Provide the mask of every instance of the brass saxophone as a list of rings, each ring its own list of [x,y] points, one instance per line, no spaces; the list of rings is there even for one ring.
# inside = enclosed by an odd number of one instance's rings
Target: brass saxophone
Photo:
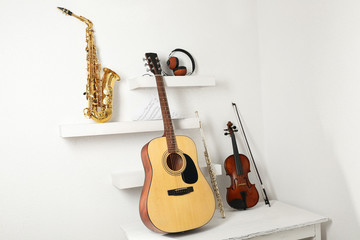
[[[86,33],[86,39],[87,45],[86,49],[87,55],[87,69],[88,73],[87,80],[86,91],[85,94],[88,101],[88,107],[84,109],[84,113],[85,117],[90,118],[97,122],[101,123],[106,122],[111,119],[112,113],[112,102],[114,81],[120,81],[120,77],[116,73],[111,70],[107,68],[103,68],[104,73],[102,78],[100,77],[101,67],[100,63],[98,62],[95,43],[93,26],[92,22],[84,17],[76,15],[70,11],[64,8],[58,7],[61,11],[67,15],[72,16],[87,24]]]

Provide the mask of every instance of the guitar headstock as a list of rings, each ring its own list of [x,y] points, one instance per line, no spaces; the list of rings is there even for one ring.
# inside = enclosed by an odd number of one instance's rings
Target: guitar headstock
[[[161,67],[159,59],[156,53],[145,53],[145,61],[146,61],[148,66],[149,66],[151,72],[155,75],[161,75],[162,70]]]
[[[231,135],[238,131],[236,127],[236,125],[235,127],[231,121],[230,120],[227,124],[227,129],[224,129],[225,132],[224,135],[229,135],[229,134]]]

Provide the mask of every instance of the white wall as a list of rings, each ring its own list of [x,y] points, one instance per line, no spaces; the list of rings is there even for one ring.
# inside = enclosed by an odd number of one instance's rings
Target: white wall
[[[206,131],[208,147],[213,162],[220,163],[231,153],[230,139],[222,135],[227,120],[236,121],[231,107],[232,100],[237,103],[245,120],[246,129],[270,196],[329,217],[333,220],[324,226],[325,239],[360,239],[359,226],[360,209],[357,203],[360,193],[357,186],[359,165],[358,157],[359,119],[358,94],[359,80],[360,4],[356,1],[297,1],[293,0],[255,1],[248,0],[208,1],[125,0],[121,1],[0,1],[0,30],[0,65],[2,69],[0,95],[2,104],[0,132],[0,239],[12,240],[25,239],[121,239],[122,233],[120,226],[130,218],[138,218],[138,201],[140,189],[120,191],[111,186],[110,172],[141,169],[140,150],[144,144],[161,133],[134,134],[66,139],[59,138],[58,127],[61,123],[92,123],[82,117],[82,110],[87,104],[82,94],[86,83],[85,24],[58,11],[56,6],[63,6],[93,21],[101,64],[117,72],[122,78],[115,88],[113,121],[127,121],[156,94],[155,89],[131,91],[127,89],[127,81],[144,73],[142,58],[146,51],[156,51],[164,62],[171,49],[181,47],[190,50],[197,62],[197,74],[216,76],[217,87],[168,89],[170,109],[190,118],[198,109]],[[194,138],[198,144],[200,162],[202,149],[198,130],[177,132]],[[222,176],[220,182],[223,195],[229,178]]]
[[[324,1],[276,0],[274,1],[258,1],[260,63],[263,94],[263,102],[267,168],[271,182],[273,193],[276,198],[319,213],[332,219],[325,227],[325,239],[340,239],[355,240],[360,238],[359,224],[360,212],[358,201],[360,196],[359,183],[360,156],[359,140],[360,126],[359,90],[360,64],[360,3],[356,1]]]
[[[178,47],[184,48],[191,52],[197,61],[197,74],[215,76],[217,87],[169,89],[168,93],[170,108],[187,117],[193,117],[195,109],[199,111],[206,131],[209,152],[214,163],[222,163],[231,152],[231,140],[223,135],[223,130],[228,120],[236,121],[230,102],[236,102],[245,120],[254,149],[254,154],[260,157],[263,152],[263,138],[260,79],[258,65],[256,1],[219,1],[213,0],[189,1],[146,0],[58,1],[49,0],[19,1],[2,0],[0,4],[0,27],[1,31],[0,46],[1,85],[0,98],[2,103],[0,133],[1,148],[0,171],[0,239],[9,240],[27,239],[31,240],[122,239],[121,223],[138,217],[138,202],[140,189],[120,191],[111,186],[110,173],[118,171],[141,169],[140,150],[144,144],[162,133],[133,134],[63,139],[59,136],[58,129],[60,123],[87,123],[92,121],[83,118],[82,111],[87,104],[83,94],[86,82],[85,24],[74,18],[61,14],[57,6],[65,7],[93,21],[100,60],[103,66],[111,68],[123,78],[115,87],[113,121],[130,121],[134,113],[146,105],[149,98],[156,95],[155,89],[131,91],[127,90],[127,80],[145,73],[142,58],[146,51],[157,52],[164,61],[171,50]],[[178,132],[197,139],[200,159],[202,148],[197,130]],[[224,175],[222,180],[223,190],[228,180]]]

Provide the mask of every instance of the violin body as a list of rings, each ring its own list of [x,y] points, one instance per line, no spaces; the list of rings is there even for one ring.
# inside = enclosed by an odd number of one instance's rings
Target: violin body
[[[230,176],[231,180],[231,186],[227,188],[226,200],[231,207],[237,209],[246,209],[252,207],[256,205],[259,199],[259,195],[257,190],[255,184],[251,184],[248,178],[248,172],[250,172],[250,164],[248,159],[244,154],[239,154],[239,157],[244,173],[243,175],[237,175],[236,171],[235,158],[233,154],[227,157],[224,163],[225,171],[226,169],[226,174]]]

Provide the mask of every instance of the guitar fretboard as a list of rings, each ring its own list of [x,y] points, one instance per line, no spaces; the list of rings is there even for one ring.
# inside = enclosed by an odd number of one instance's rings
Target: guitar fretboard
[[[161,109],[164,127],[164,135],[166,138],[169,153],[175,152],[177,148],[176,141],[176,140],[173,127],[169,108],[163,79],[163,76],[157,74],[155,75],[157,87]]]

